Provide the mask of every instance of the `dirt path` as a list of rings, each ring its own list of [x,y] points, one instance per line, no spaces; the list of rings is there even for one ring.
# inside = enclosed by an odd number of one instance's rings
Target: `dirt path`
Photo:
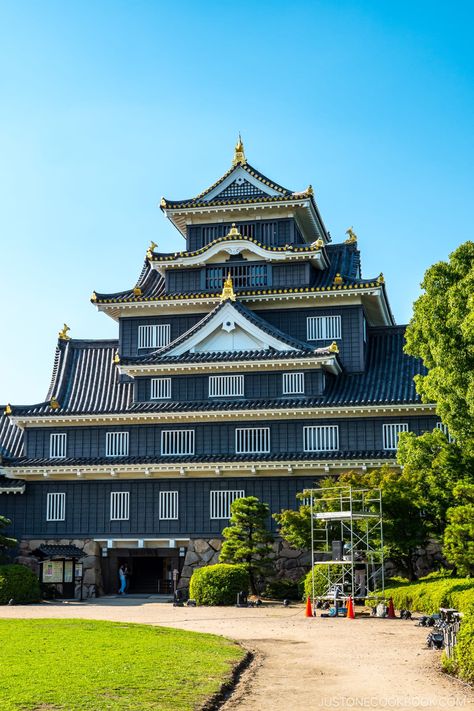
[[[75,617],[146,623],[221,634],[238,640],[257,655],[254,664],[243,676],[235,692],[222,708],[226,711],[309,711],[334,708],[366,708],[378,710],[393,709],[403,710],[426,708],[438,711],[451,708],[461,708],[474,711],[474,693],[472,689],[439,672],[439,653],[424,648],[426,630],[415,626],[413,622],[377,619],[305,619],[303,606],[250,609],[224,608],[174,608],[168,604],[128,599],[101,599],[92,604],[56,603],[33,606],[7,607],[0,608],[0,617]]]

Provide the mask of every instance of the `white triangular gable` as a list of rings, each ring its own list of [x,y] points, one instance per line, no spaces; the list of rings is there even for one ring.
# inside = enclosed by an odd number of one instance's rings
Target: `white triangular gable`
[[[218,197],[229,185],[235,181],[237,185],[242,184],[246,181],[259,190],[272,197],[281,195],[281,193],[268,186],[264,182],[253,176],[241,166],[239,166],[234,170],[217,186],[202,198],[205,201],[210,201]]]
[[[204,326],[185,340],[167,352],[169,356],[181,355],[188,352],[233,352],[245,350],[265,350],[271,348],[277,351],[291,351],[297,349],[269,334],[247,318],[234,307],[232,302],[228,301]]]

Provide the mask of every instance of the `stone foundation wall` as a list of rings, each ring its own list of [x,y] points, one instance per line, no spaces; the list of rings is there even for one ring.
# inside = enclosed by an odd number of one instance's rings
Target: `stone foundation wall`
[[[98,543],[91,539],[24,539],[20,541],[19,549],[19,555],[15,558],[15,562],[26,566],[32,569],[35,574],[39,575],[39,558],[33,555],[33,551],[43,544],[52,545],[74,545],[86,554],[80,561],[83,567],[83,579],[82,583],[83,593],[83,599],[90,598],[103,594],[103,589],[101,568],[100,547]],[[75,597],[80,598],[80,583],[75,586]]]

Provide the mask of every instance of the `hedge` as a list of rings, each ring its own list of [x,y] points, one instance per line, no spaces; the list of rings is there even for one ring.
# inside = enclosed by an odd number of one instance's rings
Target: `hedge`
[[[36,602],[41,599],[41,594],[39,582],[37,577],[30,569],[25,566],[16,564],[0,565],[0,604],[7,605],[11,599],[16,603],[27,603]]]
[[[193,573],[190,582],[190,597],[196,600],[197,605],[231,605],[236,603],[237,593],[241,591],[247,592],[249,585],[249,577],[244,565],[217,564],[196,569]]]

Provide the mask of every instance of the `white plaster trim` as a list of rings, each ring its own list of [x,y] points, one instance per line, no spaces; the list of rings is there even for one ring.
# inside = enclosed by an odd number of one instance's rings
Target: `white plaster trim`
[[[357,406],[323,407],[319,408],[309,407],[298,408],[292,407],[251,410],[200,411],[179,412],[145,412],[110,414],[41,416],[19,417],[11,416],[12,421],[21,428],[31,424],[37,427],[63,426],[67,424],[78,426],[86,426],[92,423],[117,424],[132,424],[142,422],[160,424],[171,422],[205,423],[212,421],[243,421],[259,419],[268,420],[289,419],[341,419],[349,417],[391,416],[401,414],[414,414],[436,415],[436,406],[432,404],[421,404],[414,404]],[[8,471],[7,465],[2,465],[4,469]]]
[[[315,357],[283,359],[270,359],[251,361],[235,361],[188,363],[161,363],[145,365],[120,365],[120,372],[133,377],[148,374],[169,373],[176,374],[193,373],[197,372],[202,373],[245,371],[278,370],[323,368],[336,375],[342,371],[335,355],[313,356]]]

